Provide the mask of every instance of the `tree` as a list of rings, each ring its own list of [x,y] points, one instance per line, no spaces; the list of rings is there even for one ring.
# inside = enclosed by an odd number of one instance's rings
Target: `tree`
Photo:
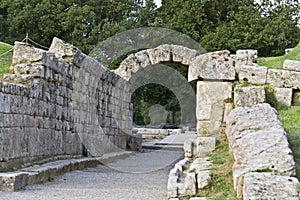
[[[231,20],[220,25],[213,31],[204,36],[201,40],[201,43],[210,51],[224,49],[228,49],[234,53],[237,49],[250,48],[257,49],[261,56],[278,55],[283,54],[284,49],[296,45],[299,41],[300,30],[297,26],[297,19],[293,18],[291,7],[285,4],[280,4],[276,6],[271,6],[263,4],[250,4],[248,5],[240,6],[236,12],[232,12],[229,17]]]

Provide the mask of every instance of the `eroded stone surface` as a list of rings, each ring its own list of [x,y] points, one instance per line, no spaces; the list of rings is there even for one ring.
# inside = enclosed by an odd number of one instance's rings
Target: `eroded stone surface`
[[[237,50],[235,59],[236,61],[236,68],[240,68],[242,66],[256,65],[257,53],[258,53],[257,50],[249,49],[245,49],[247,50]]]
[[[229,81],[231,80],[235,80],[235,73],[236,75],[234,64],[234,59],[231,58],[229,54],[230,54],[229,51],[216,51],[218,52],[209,53],[201,55],[195,58],[192,62],[189,68],[188,79],[189,82],[200,80],[225,80]]]
[[[284,70],[270,69],[268,71],[267,79],[267,83],[275,87],[283,88],[287,88],[300,89],[300,72]]]
[[[69,60],[67,61],[72,61],[76,53],[79,52],[79,49],[76,47],[58,38],[54,37],[48,52],[51,53],[55,54],[56,57],[62,59]]]
[[[300,72],[300,61],[290,60],[285,60],[283,65],[283,69],[286,69],[287,70]]]
[[[196,145],[197,157],[202,157],[209,153],[210,153],[215,150],[216,146],[216,142],[217,142],[215,137],[197,137],[195,143],[196,141]]]
[[[265,88],[262,86],[253,86],[249,87],[236,87],[234,91],[234,105],[237,107],[241,107],[252,106],[257,104],[264,103],[266,100]]]
[[[227,123],[226,134],[235,159],[233,170],[234,186],[239,196],[241,196],[242,188],[242,176],[247,173],[261,170],[262,171],[268,170],[281,175],[288,176],[295,176],[295,164],[291,150],[287,139],[287,135],[283,128],[276,110],[268,104],[260,104],[252,107],[239,107],[234,109],[227,118]]]
[[[292,104],[293,93],[293,89],[289,88],[279,88],[275,87],[274,90],[274,94],[276,98],[276,99],[279,103],[284,105],[287,106],[291,106]]]
[[[12,65],[23,63],[30,64],[42,64],[42,57],[44,52],[47,52],[44,50],[42,50],[34,47],[28,44],[21,42],[15,42],[14,46],[14,50],[12,62]]]
[[[277,175],[270,173],[249,173],[245,175],[244,180],[243,194],[244,198],[243,199],[251,200],[254,199],[278,199],[295,200],[299,200],[299,194],[297,191],[297,186],[300,182],[296,178]]]
[[[266,83],[267,75],[267,67],[255,66],[242,66],[238,68],[238,72],[239,80],[240,82],[245,81],[249,82],[251,84],[264,84]]]
[[[225,109],[225,105],[227,101],[232,99],[232,82],[219,82],[201,81],[197,81],[197,98],[196,107],[197,127],[197,131],[200,136],[205,132],[213,133],[214,132],[218,132],[222,126],[224,113]]]

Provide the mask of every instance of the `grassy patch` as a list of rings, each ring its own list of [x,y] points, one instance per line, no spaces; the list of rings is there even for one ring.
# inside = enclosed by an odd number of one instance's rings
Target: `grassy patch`
[[[9,68],[11,64],[12,60],[13,51],[11,51],[5,54],[4,53],[12,49],[14,47],[10,45],[5,43],[0,42],[0,77],[2,77],[4,73],[8,73],[9,72]],[[2,55],[3,54],[5,55]]]
[[[209,188],[201,191],[197,196],[203,196],[209,198],[207,199],[216,200],[237,200],[236,193],[233,186],[232,166],[234,162],[234,161],[233,157],[231,153],[229,153],[229,145],[226,139],[224,138],[218,145],[216,150],[209,155],[213,163],[213,167],[211,171],[212,175],[212,181]]]
[[[297,171],[296,169],[297,174],[297,178],[300,179],[300,106],[293,106],[291,107],[286,109],[282,109],[278,110],[279,113],[283,124],[285,129],[288,134],[288,137],[291,148],[292,149],[295,161],[297,164]]]
[[[258,58],[258,64],[261,66],[265,66],[272,69],[282,69],[283,67],[284,60],[288,59],[291,60],[296,60],[300,61],[300,43],[293,49],[294,50],[288,53],[288,54],[276,57],[262,57]]]

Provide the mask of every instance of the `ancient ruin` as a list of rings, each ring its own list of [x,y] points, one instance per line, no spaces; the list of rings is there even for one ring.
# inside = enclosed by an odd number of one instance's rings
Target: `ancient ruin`
[[[168,62],[181,63],[189,68],[188,81],[197,83],[196,105],[195,109],[197,124],[197,138],[185,142],[184,149],[186,158],[178,163],[169,175],[168,188],[169,198],[176,198],[189,194],[193,194],[210,184],[210,159],[205,155],[215,149],[216,143],[222,131],[225,131],[235,160],[233,171],[235,188],[239,197],[246,199],[261,198],[299,199],[297,188],[298,181],[295,177],[295,164],[288,142],[277,113],[266,101],[265,84],[274,87],[274,94],[280,103],[291,106],[295,95],[299,93],[300,85],[300,70],[299,63],[292,61],[286,61],[283,70],[268,69],[256,64],[257,51],[253,50],[240,50],[234,55],[227,51],[221,51],[203,54],[183,46],[164,44],[153,49],[143,50],[131,55],[125,59],[117,70],[111,71],[96,60],[86,55],[75,47],[55,37],[48,52],[20,42],[15,43],[11,74],[4,75],[4,82],[0,83],[0,170],[17,169],[35,162],[40,162],[85,156],[98,157],[106,153],[122,149],[139,150],[141,143],[139,135],[134,135],[132,131],[131,78],[142,69],[149,68],[158,64]],[[19,189],[33,181],[30,174],[22,173],[15,180],[8,175],[1,177],[1,189],[18,182],[19,186],[13,186],[10,191]],[[246,82],[247,86],[238,85]]]

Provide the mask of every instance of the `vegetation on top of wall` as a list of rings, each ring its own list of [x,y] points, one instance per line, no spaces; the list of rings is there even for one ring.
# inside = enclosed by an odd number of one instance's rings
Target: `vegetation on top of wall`
[[[12,61],[12,57],[13,51],[8,51],[10,50],[14,47],[9,44],[0,42],[0,77],[2,77],[5,72],[6,74],[9,70],[9,66],[10,67]]]
[[[272,69],[282,69],[284,61],[288,59],[289,60],[296,60],[300,61],[300,42],[292,51],[287,54],[281,56],[273,57],[262,57],[258,59],[258,64],[261,66],[265,66]]]

